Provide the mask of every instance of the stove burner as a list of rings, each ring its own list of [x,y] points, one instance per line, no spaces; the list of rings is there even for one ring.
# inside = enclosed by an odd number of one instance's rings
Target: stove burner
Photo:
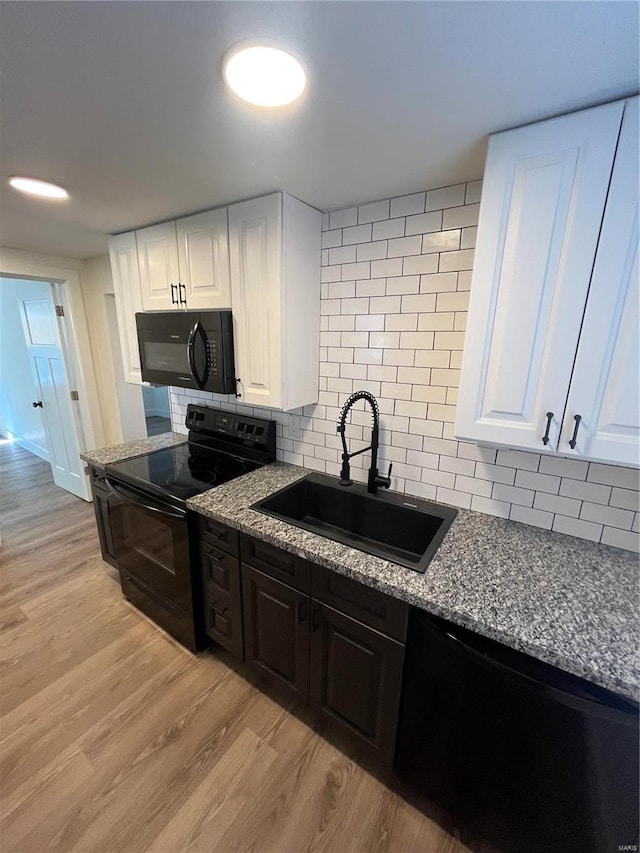
[[[221,460],[215,467],[215,471],[222,476],[230,476],[242,474],[246,469],[246,465],[238,460],[229,458]]]
[[[202,485],[211,486],[217,481],[216,474],[208,470],[196,469],[191,470],[187,473],[181,472],[171,476],[167,480],[167,485],[177,490],[193,491],[194,486],[202,487]]]

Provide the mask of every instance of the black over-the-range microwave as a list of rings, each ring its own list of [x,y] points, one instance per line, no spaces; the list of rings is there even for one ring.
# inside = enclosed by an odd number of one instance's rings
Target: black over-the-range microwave
[[[136,320],[142,380],[154,384],[191,388],[226,394],[235,394],[236,388],[234,357],[232,312],[227,309],[211,311],[177,311],[136,313]]]

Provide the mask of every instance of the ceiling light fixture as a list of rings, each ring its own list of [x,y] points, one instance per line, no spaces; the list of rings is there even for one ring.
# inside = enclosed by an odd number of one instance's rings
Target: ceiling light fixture
[[[302,64],[288,52],[267,42],[244,42],[230,50],[225,57],[223,65],[223,76],[228,86],[242,99],[254,105],[266,107],[279,107],[291,103],[300,97],[306,86],[306,75]]]
[[[25,193],[37,196],[42,198],[62,200],[69,197],[67,191],[61,187],[54,184],[34,179],[22,177],[13,177],[9,179],[9,183],[13,188]]]

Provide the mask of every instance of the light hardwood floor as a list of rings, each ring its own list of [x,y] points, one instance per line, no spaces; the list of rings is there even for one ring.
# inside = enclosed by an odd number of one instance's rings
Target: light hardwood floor
[[[116,853],[200,851],[204,853],[330,851],[334,853],[462,853],[467,848],[357,763],[354,751],[337,749],[300,718],[257,689],[250,673],[220,650],[192,656],[123,600],[116,573],[101,560],[92,507],[53,485],[48,465],[17,447],[0,446],[0,533],[0,714],[1,852],[39,853],[45,850]]]

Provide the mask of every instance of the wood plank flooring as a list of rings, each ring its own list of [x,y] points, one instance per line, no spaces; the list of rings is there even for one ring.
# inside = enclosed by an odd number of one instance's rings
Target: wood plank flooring
[[[378,778],[355,761],[357,754],[348,748],[341,751],[298,716],[259,690],[250,673],[219,649],[194,657],[123,600],[116,573],[101,560],[92,506],[54,486],[47,464],[13,445],[0,445],[0,818],[1,853],[39,853],[44,850],[119,853],[248,852],[289,853],[324,851],[331,853],[463,853],[465,846],[396,793],[393,780]]]

